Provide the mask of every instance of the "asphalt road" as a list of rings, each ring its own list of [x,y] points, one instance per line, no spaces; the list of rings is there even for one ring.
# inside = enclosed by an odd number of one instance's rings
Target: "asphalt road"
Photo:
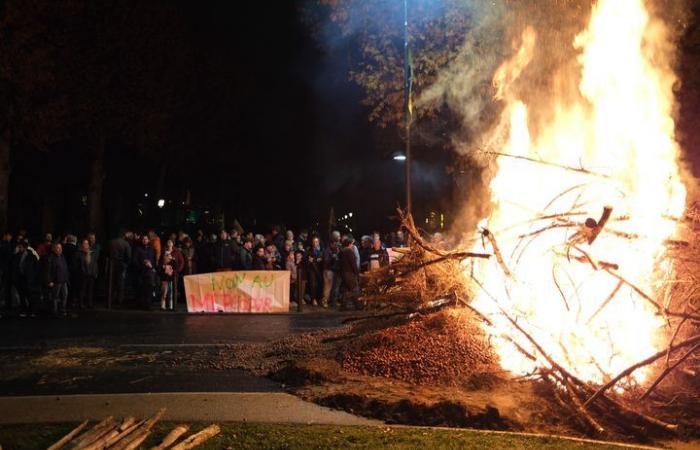
[[[194,315],[183,313],[124,311],[86,311],[68,318],[0,318],[0,351],[22,348],[49,347],[71,345],[129,346],[160,347],[177,346],[181,347],[270,341],[290,335],[318,329],[338,327],[349,314],[323,310],[285,314],[240,314]]]
[[[241,369],[219,369],[206,366],[198,367],[150,363],[144,360],[124,363],[100,363],[84,353],[80,363],[71,363],[71,352],[94,348],[106,349],[112,358],[137,353],[164,355],[203,354],[214,362],[219,351],[232,351],[226,346],[233,344],[265,342],[304,332],[325,328],[338,327],[350,313],[320,310],[289,314],[231,315],[192,315],[177,313],[102,310],[85,312],[66,318],[0,318],[0,395],[49,395],[172,392],[282,392],[284,387],[266,378],[257,377]]]

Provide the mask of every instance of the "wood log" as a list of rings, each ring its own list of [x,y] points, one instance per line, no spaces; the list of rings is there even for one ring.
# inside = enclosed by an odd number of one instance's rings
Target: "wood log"
[[[186,450],[194,448],[199,445],[216,435],[220,433],[220,428],[217,424],[213,424],[199,432],[189,437],[183,441],[179,444],[171,448],[171,450]]]
[[[112,416],[108,416],[89,430],[76,438],[72,443],[72,448],[77,450],[91,443],[97,439],[103,434],[107,432],[112,428],[116,426],[115,420]]]
[[[151,429],[144,429],[139,431],[136,435],[133,440],[132,439],[124,449],[125,450],[135,450],[147,439],[151,432]]]
[[[101,450],[108,447],[108,442],[110,442],[116,437],[120,435],[123,431],[125,429],[132,425],[135,420],[134,417],[127,417],[117,426],[116,426],[110,431],[104,434],[100,437],[87,446],[83,447],[83,450]]]
[[[89,420],[86,420],[83,422],[55,443],[50,446],[47,450],[59,450],[70,441],[87,426]]]
[[[189,429],[189,425],[179,425],[170,432],[161,442],[161,443],[151,448],[150,450],[163,450],[176,442],[179,437],[186,433]]]
[[[140,426],[132,431],[127,435],[111,447],[110,450],[124,450],[128,449],[132,442],[139,439],[145,432],[146,437],[142,438],[145,440],[153,426],[158,422],[165,412],[165,408],[163,408],[153,417],[142,422]]]
[[[125,420],[119,428],[100,439],[84,449],[82,450],[99,450],[108,448],[127,436],[143,424],[145,420],[134,423],[134,418],[132,417],[130,421]],[[122,427],[126,425],[126,429]]]

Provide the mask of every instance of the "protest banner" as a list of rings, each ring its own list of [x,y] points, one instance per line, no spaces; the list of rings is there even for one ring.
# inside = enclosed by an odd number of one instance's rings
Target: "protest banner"
[[[288,312],[289,308],[290,278],[290,271],[230,271],[184,276],[184,283],[188,312],[207,313],[265,313]]]

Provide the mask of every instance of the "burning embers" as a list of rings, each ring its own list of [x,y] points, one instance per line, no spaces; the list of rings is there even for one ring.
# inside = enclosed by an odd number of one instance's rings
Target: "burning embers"
[[[542,95],[548,104],[528,105],[524,98],[532,98],[532,88],[517,83],[539,49],[535,29],[525,28],[515,56],[500,67],[494,78],[498,97],[506,104],[501,125],[490,139],[485,152],[495,155],[496,172],[490,184],[494,212],[482,224],[475,251],[489,250],[496,258],[470,261],[466,273],[481,286],[471,306],[490,319],[489,331],[498,337],[496,345],[503,367],[521,375],[555,366],[579,381],[604,383],[628,367],[666,347],[667,336],[662,332],[667,282],[673,274],[672,262],[664,258],[667,241],[672,238],[685,206],[685,190],[678,167],[679,147],[674,138],[672,85],[676,80],[668,53],[669,36],[662,22],[649,14],[642,0],[600,0],[594,7],[586,29],[575,38],[572,51],[578,52],[578,63],[552,77],[579,79],[576,90],[566,90],[567,82],[555,83],[562,95]],[[630,373],[630,381],[643,381],[649,375],[644,367]],[[536,128],[528,117],[534,109],[539,114]],[[576,401],[584,400],[590,392],[579,391]],[[556,379],[560,384],[571,383],[571,379]]]

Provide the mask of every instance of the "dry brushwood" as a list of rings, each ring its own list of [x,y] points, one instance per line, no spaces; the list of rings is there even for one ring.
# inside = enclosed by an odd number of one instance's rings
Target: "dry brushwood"
[[[489,259],[490,254],[472,252],[461,249],[449,251],[441,248],[423,239],[413,220],[412,216],[399,209],[398,213],[403,227],[409,237],[409,248],[394,249],[404,256],[389,266],[362,274],[362,279],[365,286],[360,300],[369,306],[385,306],[402,311],[397,314],[408,314],[427,307],[428,302],[449,296],[456,291],[466,289],[458,272],[462,270],[460,262],[469,258]]]

